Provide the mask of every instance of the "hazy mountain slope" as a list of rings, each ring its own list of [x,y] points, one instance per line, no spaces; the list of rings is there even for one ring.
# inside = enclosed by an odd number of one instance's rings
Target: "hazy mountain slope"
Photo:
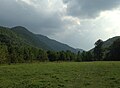
[[[54,40],[42,35],[35,35],[43,42],[53,50],[58,51],[60,51],[65,50],[63,51],[69,50],[73,52],[78,52],[79,50],[82,51],[84,50],[79,49],[75,49],[71,47],[66,44],[61,43],[55,40]]]
[[[39,35],[34,34],[26,29],[26,28],[19,26],[13,28],[11,29],[19,35],[19,36],[23,38],[26,43],[27,41],[27,43],[40,48],[49,50],[60,51],[65,50],[63,51],[69,50],[73,52],[76,52],[81,51],[81,52],[84,50],[80,49],[75,49],[65,44],[59,42],[55,40],[53,40],[45,36],[39,34]]]
[[[105,54],[110,51],[109,50],[110,47],[113,43],[115,41],[118,39],[120,39],[120,36],[116,36],[116,37],[109,38],[109,39],[103,42],[102,48],[104,52],[103,53]],[[94,48],[89,51],[92,52],[93,52]]]
[[[63,51],[69,50],[76,53],[79,51],[83,52],[82,51],[84,50],[80,49],[75,49],[71,47],[66,44],[61,43],[55,40],[49,38],[45,36],[38,34],[40,35],[37,35],[29,31],[25,28],[20,26],[15,27],[11,28],[0,27],[1,34],[0,35],[2,41],[4,37],[6,42],[8,38],[9,41],[16,41],[14,42],[20,44],[18,45],[22,44],[25,45],[23,44],[35,47],[44,49],[45,50],[49,50],[60,51],[64,50]],[[4,33],[4,34],[1,33],[5,32]]]
[[[104,42],[103,46],[101,47],[105,48],[108,48],[112,45],[114,41],[120,38],[120,36],[116,36],[116,37],[111,38],[105,41]]]

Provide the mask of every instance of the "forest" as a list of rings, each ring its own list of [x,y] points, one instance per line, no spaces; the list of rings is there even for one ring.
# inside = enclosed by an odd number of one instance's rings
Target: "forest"
[[[0,64],[7,63],[9,64],[14,63],[25,63],[37,61],[44,62],[49,61],[53,62],[54,61],[73,61],[77,62],[90,61],[120,61],[120,38],[118,38],[107,48],[103,48],[104,41],[103,41],[100,39],[94,43],[95,47],[92,49],[88,51],[83,51],[73,52],[69,50],[56,51],[51,49],[45,49],[38,47],[36,47],[32,45],[23,38],[25,37],[22,37],[14,31],[12,29],[4,27],[0,27]]]

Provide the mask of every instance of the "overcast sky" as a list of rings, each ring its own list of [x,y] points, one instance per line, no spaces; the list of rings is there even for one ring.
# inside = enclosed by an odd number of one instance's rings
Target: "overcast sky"
[[[94,46],[94,42],[99,39],[101,39],[105,40],[114,36],[119,36],[120,34],[120,0],[0,0],[0,25],[3,26],[11,27],[18,26],[23,26],[27,28],[31,31],[38,34],[42,34],[48,36],[48,37],[59,41],[63,43],[65,43],[75,48],[81,48],[85,50],[89,50],[90,49]]]

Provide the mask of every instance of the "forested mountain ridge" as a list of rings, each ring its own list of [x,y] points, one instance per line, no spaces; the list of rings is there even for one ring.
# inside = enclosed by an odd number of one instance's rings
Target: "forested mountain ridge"
[[[76,53],[79,51],[81,51],[81,52],[84,50],[80,49],[75,49],[71,47],[66,44],[61,43],[55,40],[51,39],[46,36],[38,34],[35,34],[29,31],[25,28],[20,26],[15,27],[11,28],[11,29],[21,37],[23,38],[25,42],[35,47],[41,48],[47,50],[60,51],[64,51],[69,50]]]
[[[35,37],[37,36],[33,33],[29,31],[25,28],[21,26],[16,26],[18,27],[14,27],[10,29],[15,32],[18,36],[22,38],[24,42],[28,44],[34,46],[32,47],[41,48],[47,50],[51,50],[50,47],[49,47],[44,43],[40,40],[39,41],[38,37]]]
[[[95,42],[95,48],[87,52],[83,51],[84,52],[80,52],[78,48],[77,50],[79,51],[76,53],[76,49],[73,48],[67,45],[48,38],[48,37],[42,35],[34,34],[33,33],[28,31],[26,28],[19,26],[18,27],[10,28],[4,27],[0,27],[0,63],[20,63],[38,61],[80,61],[78,62],[83,61],[116,61],[120,60],[120,36],[114,37],[106,41],[102,41],[100,38],[99,40]]]
[[[9,63],[25,62],[29,60],[29,61],[31,60],[32,62],[33,58],[36,58],[37,57],[37,53],[36,52],[40,51],[44,53],[43,51],[36,48],[24,42],[23,38],[19,37],[18,34],[17,34],[9,28],[4,27],[0,27],[0,63],[7,63],[11,64]]]
[[[5,63],[10,63],[8,64],[14,63],[18,63],[31,62],[35,60],[40,61],[76,61],[77,59],[77,54],[69,50],[71,49],[68,48],[74,49],[66,45],[65,45],[54,40],[50,40],[50,39],[46,37],[41,35],[42,37],[39,36],[30,32],[25,28],[20,26],[12,28],[3,27],[0,27],[0,64]],[[61,47],[58,48],[62,48],[61,51],[57,50],[59,49],[50,48],[52,47],[47,45],[57,42],[59,46],[59,44],[63,45],[64,48],[67,47],[68,50],[62,50],[63,48]],[[48,42],[41,42],[44,41],[42,40],[46,41],[50,41]],[[53,41],[52,43],[48,43],[51,41]],[[46,38],[48,39],[46,40],[44,40]],[[44,38],[42,39],[39,38]],[[80,55],[80,52],[79,53]]]
[[[116,36],[114,37],[107,39],[109,40],[103,41],[100,39],[99,40],[95,42],[95,47],[89,51],[93,56],[94,59],[92,60],[105,60],[109,61],[107,60],[112,61],[110,60],[115,61],[119,61],[120,59],[120,36]]]
[[[115,41],[118,39],[120,39],[120,36],[116,36],[114,37],[107,39],[109,40],[104,41],[103,46],[102,44],[102,48],[109,48],[113,43]]]
[[[103,41],[102,48],[104,51],[110,50],[109,49],[114,42],[118,39],[120,39],[120,36],[116,36],[111,38],[110,38],[105,41]],[[88,51],[93,52],[94,48]]]
[[[45,36],[39,34],[37,35],[36,35],[39,39],[40,40],[43,42],[53,50],[56,51],[62,51],[63,50],[64,51],[69,50],[76,53],[79,51],[83,52],[81,51],[84,51],[82,49],[78,49],[78,50],[71,47],[66,44],[61,43],[55,40],[49,38]]]
[[[0,42],[8,45],[9,44],[13,44],[18,45],[19,44],[23,44],[22,38],[20,38],[17,34],[10,30],[10,28],[2,27],[0,27]],[[15,44],[16,43],[18,44]]]

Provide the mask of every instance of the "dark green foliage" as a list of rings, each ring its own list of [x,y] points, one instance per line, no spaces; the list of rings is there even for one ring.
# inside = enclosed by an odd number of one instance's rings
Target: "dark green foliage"
[[[81,57],[82,61],[93,61],[93,54],[92,56],[91,52],[85,52],[85,51],[81,53]]]
[[[48,59],[47,52],[43,50],[39,49],[38,51],[37,60],[42,61],[48,61]]]
[[[86,51],[82,52],[74,53],[77,51],[75,51],[70,47],[66,45],[65,45],[53,40],[51,40],[48,38],[44,36],[40,35],[36,35],[28,31],[26,28],[22,27],[17,27],[10,29],[11,28],[0,27],[0,63],[9,63],[7,64],[16,63],[20,63],[38,61],[75,61],[81,62],[82,61],[89,61],[112,60],[116,60],[114,61],[120,60],[120,54],[119,56],[120,50],[120,39],[115,37],[116,41],[114,39],[114,43],[109,47],[105,48],[102,47],[105,46],[104,42],[101,40],[97,40],[99,41],[95,42],[95,47],[92,51],[84,52]],[[41,42],[44,40],[46,42]],[[66,47],[68,48],[65,48]],[[66,50],[67,49],[69,50]],[[73,51],[75,52],[72,52]]]
[[[6,63],[8,60],[8,53],[7,46],[5,45],[0,44],[0,63]]]
[[[59,60],[66,61],[76,61],[77,57],[77,54],[74,53],[68,50],[66,52],[64,51],[59,52],[60,55]]]
[[[75,60],[73,56],[72,58],[73,53],[71,51],[67,50],[66,53],[66,55],[62,55],[67,58],[64,60],[68,61],[72,61],[73,58]],[[64,54],[64,51],[63,52]],[[62,54],[62,53],[61,52],[61,54]]]
[[[48,51],[47,54],[48,52],[48,57],[50,61],[76,61],[77,56],[78,55],[68,50],[66,52],[64,51],[57,52],[53,51]]]
[[[21,37],[24,42],[30,45],[35,47],[40,48],[47,50],[51,48],[45,44],[45,43],[40,40],[39,39],[35,34],[29,31],[25,28],[20,26],[16,26],[18,27],[11,28],[12,31],[16,33],[19,37]]]
[[[86,56],[85,61],[92,61],[93,60],[93,56],[92,56],[91,52],[86,52]]]
[[[48,51],[41,49],[40,46],[37,46],[41,43],[38,43],[36,39],[40,40],[38,38],[37,36],[36,38],[34,34],[30,32],[26,29],[22,27],[18,27],[12,28],[12,30],[8,28],[0,27],[0,45],[1,43],[0,50],[0,55],[1,53],[0,59],[0,63],[9,63],[7,64],[16,63],[33,62],[34,60],[41,61],[76,61],[79,57],[80,55],[76,56],[78,55],[74,53],[69,50],[65,51],[57,51],[59,52],[53,51],[48,50],[50,51]],[[44,43],[41,45],[45,45]]]
[[[63,50],[62,52],[61,50],[59,60],[65,61],[67,58],[66,59],[66,54]]]
[[[47,52],[49,60],[50,61],[58,61],[59,59],[59,53],[58,53],[54,51],[49,51]]]
[[[110,46],[110,50],[107,54],[106,60],[120,61],[120,39],[117,39],[117,40],[113,42],[114,43]]]
[[[17,34],[15,32],[8,28],[0,27],[0,63],[10,63],[8,64],[15,63],[19,63],[28,62],[32,62],[34,60],[38,60],[38,57],[40,62],[41,61],[43,61],[48,60],[46,51],[39,48],[38,48],[31,46],[32,45],[25,42],[24,43],[24,39]],[[39,57],[40,55],[42,57]],[[40,52],[41,50],[41,54]]]
[[[111,38],[103,42],[102,40],[98,40],[95,44],[95,48],[91,50],[90,51],[93,57],[92,60],[94,61],[98,60],[96,61],[120,61],[119,57],[120,59],[120,36],[116,36],[116,37]]]
[[[95,42],[94,55],[94,60],[100,61],[101,60],[102,60],[103,53],[102,49],[103,41],[99,39],[97,42]]]
[[[78,52],[76,61],[80,62],[81,60],[82,62],[81,54],[79,50]]]

